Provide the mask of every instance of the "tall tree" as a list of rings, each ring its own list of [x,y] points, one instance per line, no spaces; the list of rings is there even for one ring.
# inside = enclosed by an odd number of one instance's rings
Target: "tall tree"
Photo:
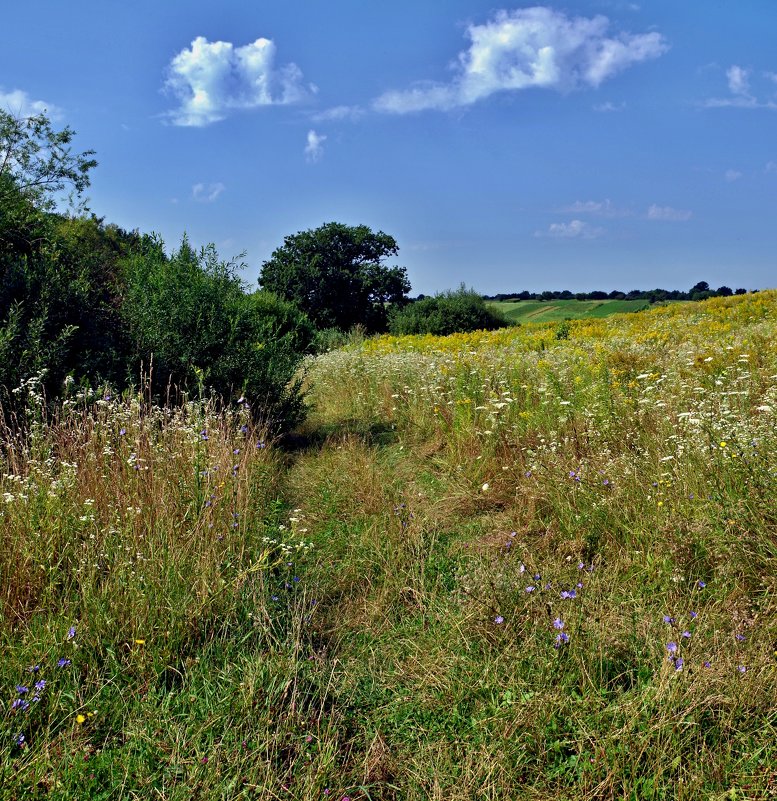
[[[387,325],[387,307],[392,304],[404,305],[410,285],[405,268],[385,266],[384,260],[397,255],[398,247],[394,238],[380,231],[376,233],[365,225],[353,226],[332,222],[317,228],[286,237],[283,246],[275,250],[270,259],[263,264],[259,282],[262,287],[297,305],[320,329],[333,327],[346,331],[359,323],[371,332],[385,330]]]

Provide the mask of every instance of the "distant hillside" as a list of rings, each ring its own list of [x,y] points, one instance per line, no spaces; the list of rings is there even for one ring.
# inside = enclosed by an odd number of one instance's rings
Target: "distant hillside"
[[[651,306],[646,300],[608,300],[562,300],[540,301],[535,300],[515,301],[487,301],[487,304],[502,312],[507,318],[516,323],[560,321],[566,319],[602,318],[613,314],[641,311]]]

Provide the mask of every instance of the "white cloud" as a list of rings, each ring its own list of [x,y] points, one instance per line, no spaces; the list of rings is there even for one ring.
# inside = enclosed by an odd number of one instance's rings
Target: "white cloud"
[[[317,122],[326,121],[350,120],[354,121],[362,117],[365,113],[364,109],[359,106],[341,105],[313,114],[312,119]]]
[[[554,223],[550,225],[547,231],[536,231],[534,237],[547,237],[561,239],[571,239],[575,238],[586,239],[594,239],[600,237],[605,233],[604,229],[592,226],[581,220],[576,219],[566,223]]]
[[[765,166],[765,173],[769,174],[772,173],[777,173],[777,162],[773,161],[769,161]]]
[[[56,106],[41,100],[32,100],[26,92],[17,89],[6,93],[0,89],[0,108],[19,118],[25,118],[45,113],[52,120],[62,119],[62,111]]]
[[[738,180],[742,177],[742,172],[734,169],[728,169],[724,174],[725,180],[730,183],[734,182]]]
[[[617,112],[625,110],[626,106],[625,101],[617,104],[608,101],[603,103],[594,105],[593,109],[598,112],[603,113]]]
[[[646,216],[648,220],[663,221],[688,221],[692,216],[692,212],[688,210],[676,209],[669,206],[660,206],[653,204],[648,208]]]
[[[303,85],[301,70],[293,63],[276,69],[275,62],[276,45],[269,39],[260,38],[250,44],[238,47],[229,42],[209,42],[201,36],[194,39],[190,48],[183,49],[170,62],[165,87],[181,104],[167,115],[174,124],[184,126],[203,126],[224,119],[230,111],[297,102],[307,96],[310,90]]]
[[[578,201],[560,210],[564,213],[581,214],[590,214],[596,216],[608,218],[631,216],[629,210],[616,207],[609,198],[603,201]]]
[[[732,94],[744,96],[750,96],[749,71],[737,65],[733,65],[726,71],[729,89]]]
[[[540,6],[512,11],[498,11],[493,19],[482,25],[470,25],[467,31],[470,47],[459,54],[453,79],[448,83],[422,83],[408,90],[386,92],[373,103],[375,110],[392,113],[405,113],[427,109],[446,110],[469,105],[500,91],[540,88],[568,91],[585,87],[595,87],[633,64],[659,56],[669,48],[663,37],[657,32],[634,35],[622,32],[607,37],[609,22],[606,17],[571,17],[547,7]]]
[[[307,135],[307,142],[304,151],[307,161],[313,163],[319,161],[323,154],[323,143],[327,138],[326,136],[316,133],[316,131],[311,129]]]
[[[702,105],[707,108],[723,108],[727,107],[757,109],[758,108],[777,109],[777,102],[771,99],[759,99],[753,92],[751,88],[751,71],[738,65],[731,65],[726,72],[727,83],[731,96],[720,98],[712,98],[705,101]],[[771,81],[777,80],[777,73],[764,72],[764,77]]]
[[[224,191],[226,187],[222,182],[207,184],[202,183],[198,183],[192,186],[192,195],[193,199],[199,202],[214,202]]]

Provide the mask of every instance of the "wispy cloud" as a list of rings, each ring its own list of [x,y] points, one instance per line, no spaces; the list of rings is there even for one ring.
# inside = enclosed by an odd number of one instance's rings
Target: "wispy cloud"
[[[202,202],[213,202],[227,189],[223,183],[218,182],[209,184],[199,183],[192,186],[192,197],[195,201]]]
[[[24,91],[18,89],[7,92],[0,89],[0,108],[20,118],[25,118],[45,113],[53,120],[58,120],[62,118],[64,112],[56,106],[41,100],[34,100]]]
[[[621,102],[616,104],[610,101],[606,101],[606,102],[594,105],[593,109],[598,112],[603,113],[619,112],[625,110],[626,106],[626,102]]]
[[[313,129],[308,131],[306,145],[304,151],[307,161],[311,163],[319,162],[323,154],[323,142],[328,138],[324,135],[319,134]]]
[[[631,216],[632,212],[628,209],[617,207],[609,198],[602,201],[576,201],[571,205],[561,208],[560,212],[564,213],[579,214],[588,214],[599,217],[607,218],[611,218]]]
[[[690,210],[675,209],[669,206],[659,206],[654,204],[648,207],[646,215],[648,220],[663,221],[687,221],[693,216]]]
[[[546,231],[535,231],[534,236],[538,238],[575,239],[595,239],[603,235],[606,231],[602,228],[593,226],[585,222],[578,219],[574,219],[567,223],[554,223],[550,225]]]
[[[769,161],[765,166],[764,170],[766,174],[777,173],[777,162],[773,161]]]
[[[315,122],[349,120],[354,121],[364,116],[365,110],[359,106],[340,105],[329,109],[314,113],[311,117]]]
[[[500,91],[515,91],[532,88],[554,89],[563,92],[596,86],[636,63],[658,57],[669,49],[664,37],[656,32],[634,35],[623,32],[608,36],[609,20],[605,17],[571,17],[548,7],[539,6],[511,11],[500,10],[488,23],[468,26],[469,47],[458,55],[452,80],[446,83],[425,82],[407,90],[388,91],[372,104],[377,111],[399,114],[429,109],[446,110],[467,106]]]
[[[777,109],[777,102],[774,98],[764,97],[759,98],[753,91],[751,85],[752,71],[739,65],[731,65],[726,71],[727,84],[730,93],[728,97],[711,98],[703,102],[702,106],[708,108],[723,108],[727,107],[757,109]],[[766,71],[763,76],[774,84],[777,74]]]
[[[732,183],[738,180],[742,177],[742,172],[734,169],[729,169],[724,172],[724,177],[727,182]]]
[[[201,36],[194,39],[190,48],[183,49],[171,60],[164,88],[179,101],[179,106],[166,115],[173,124],[183,126],[204,126],[224,119],[231,111],[298,102],[307,96],[313,88],[304,86],[301,70],[293,63],[280,67],[275,66],[276,47],[272,40],[261,38],[247,45],[236,47],[230,42],[209,42]]]

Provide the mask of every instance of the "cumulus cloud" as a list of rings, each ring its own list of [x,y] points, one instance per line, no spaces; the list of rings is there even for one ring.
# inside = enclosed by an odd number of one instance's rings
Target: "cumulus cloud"
[[[318,162],[323,154],[323,143],[327,137],[318,133],[312,129],[308,131],[306,145],[304,151],[307,161],[311,163]]]
[[[594,239],[600,237],[605,233],[604,229],[592,226],[585,222],[578,219],[574,219],[567,223],[552,223],[546,231],[536,231],[534,237],[547,237],[559,239]]]
[[[192,186],[192,195],[193,199],[199,202],[214,202],[224,191],[226,187],[222,182],[208,184],[198,183]]]
[[[688,210],[676,209],[669,206],[660,206],[653,204],[648,208],[646,216],[648,220],[663,221],[688,221],[692,216],[692,212]]]
[[[167,114],[173,124],[183,126],[203,126],[224,119],[230,111],[297,102],[306,97],[311,88],[304,87],[301,70],[293,63],[280,67],[275,66],[276,47],[272,40],[261,38],[247,45],[236,47],[230,42],[209,42],[201,36],[194,39],[190,48],[184,48],[169,63],[165,89],[179,101],[179,106]]]
[[[447,83],[423,83],[407,90],[386,92],[373,103],[375,110],[391,113],[405,113],[427,109],[446,110],[470,105],[497,92],[535,88],[553,89],[564,92],[587,87],[595,87],[636,63],[658,57],[669,48],[665,40],[658,32],[634,35],[623,32],[608,36],[609,20],[605,17],[571,17],[547,7],[541,6],[510,11],[498,11],[491,20],[481,25],[470,25],[466,31],[471,45],[458,56],[453,79]]]
[[[57,120],[62,118],[62,111],[56,106],[41,100],[34,100],[24,91],[18,89],[7,92],[0,89],[0,108],[20,118],[25,118],[36,115],[46,113],[50,119]]]

